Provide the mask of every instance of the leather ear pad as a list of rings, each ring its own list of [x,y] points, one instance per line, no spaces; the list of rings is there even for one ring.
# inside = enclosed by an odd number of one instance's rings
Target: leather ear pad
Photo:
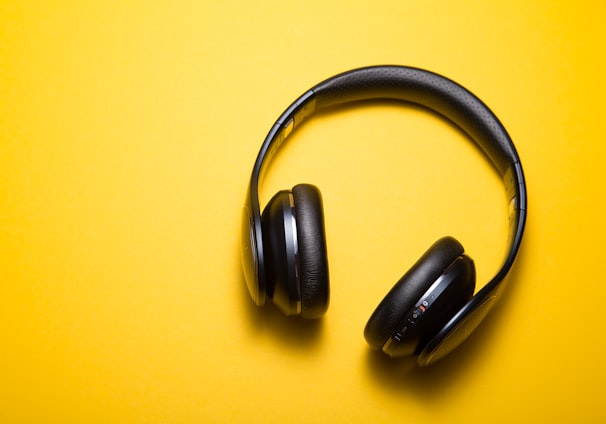
[[[294,199],[294,205],[296,221],[299,261],[299,276],[301,287],[301,313],[303,318],[318,318],[326,312],[329,302],[329,283],[327,253],[322,199],[320,192],[317,187],[307,184],[300,184],[293,187],[292,191]]]
[[[395,328],[421,297],[445,270],[460,256],[465,252],[462,245],[452,237],[444,237],[433,244],[423,256],[414,264],[394,286],[378,306],[370,318],[364,330],[364,335],[367,342],[373,347],[380,350],[391,335]]]

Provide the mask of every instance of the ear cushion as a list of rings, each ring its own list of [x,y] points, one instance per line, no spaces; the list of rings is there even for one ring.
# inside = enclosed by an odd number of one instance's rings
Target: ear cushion
[[[300,270],[299,278],[301,286],[301,313],[303,318],[318,318],[327,311],[329,300],[329,284],[327,254],[322,200],[320,192],[317,187],[307,184],[298,184],[292,189],[297,227],[297,235]]]
[[[444,271],[460,256],[465,252],[462,245],[452,237],[444,237],[433,244],[421,258],[414,264],[394,286],[378,306],[370,318],[364,330],[364,335],[368,343],[376,349],[381,349],[396,327],[406,314]]]

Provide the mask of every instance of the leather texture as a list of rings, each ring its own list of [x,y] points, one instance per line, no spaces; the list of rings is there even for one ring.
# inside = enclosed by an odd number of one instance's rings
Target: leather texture
[[[464,253],[463,247],[458,241],[451,237],[444,237],[434,243],[416,263],[410,268],[394,286],[381,302],[371,316],[364,330],[364,336],[369,345],[377,349],[381,349],[396,327],[421,297],[445,270],[460,256]]]
[[[301,287],[301,314],[303,318],[311,319],[320,317],[326,312],[329,302],[329,279],[322,197],[318,188],[309,184],[300,184],[293,187],[294,206],[297,225],[297,232],[299,253],[299,276]]]
[[[510,138],[505,129],[493,112],[478,98],[462,86],[451,80],[429,71],[403,66],[373,66],[345,72],[316,85],[312,90],[316,96],[316,108],[319,109],[362,100],[385,99],[401,100],[423,106],[438,113],[453,122],[469,135],[484,152],[503,176],[513,162],[518,161],[517,154]]]

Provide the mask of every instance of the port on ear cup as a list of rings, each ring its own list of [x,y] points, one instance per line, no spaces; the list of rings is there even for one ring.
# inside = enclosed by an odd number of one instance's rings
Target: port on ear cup
[[[326,312],[329,302],[329,279],[322,197],[318,188],[308,184],[300,184],[293,187],[292,191],[294,198],[294,207],[297,225],[299,264],[299,276],[301,287],[302,317],[308,319],[318,318]]]
[[[267,296],[287,315],[300,315],[304,318],[314,319],[321,316],[327,311],[329,300],[329,282],[322,200],[318,187],[306,184],[295,185],[292,191],[279,191],[269,202],[262,214],[262,227],[266,269],[266,286]]]
[[[364,335],[368,343],[376,349],[382,349],[391,355],[391,351],[385,348],[386,343],[390,340],[399,327],[403,328],[403,334],[395,337],[402,344],[391,348],[399,356],[414,354],[419,350],[419,342],[430,338],[434,334],[420,334],[418,330],[431,331],[449,317],[445,313],[452,313],[451,305],[458,309],[472,296],[475,288],[475,273],[471,259],[464,255],[464,250],[461,244],[452,237],[444,237],[432,245],[428,250],[393,287],[376,309],[370,318],[364,330]],[[437,287],[444,291],[444,296],[436,296],[434,308],[429,307],[426,312],[422,304],[420,311],[415,308],[429,290]],[[435,284],[460,258],[464,259],[448,276],[445,288]],[[423,319],[416,322],[418,316],[424,314]]]

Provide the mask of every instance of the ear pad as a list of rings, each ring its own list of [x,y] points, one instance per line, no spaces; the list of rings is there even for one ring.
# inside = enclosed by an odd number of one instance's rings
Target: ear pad
[[[433,244],[428,250],[394,286],[372,314],[364,330],[364,335],[368,343],[376,349],[382,349],[392,356],[403,356],[419,353],[422,342],[429,340],[463,304],[472,297],[475,287],[475,273],[471,259],[467,257],[461,244],[453,238],[445,237]],[[431,307],[418,309],[416,307],[428,290],[440,286],[434,284],[443,275],[449,275],[444,279],[446,286],[440,295],[436,294],[437,299],[433,299]],[[395,333],[398,346],[391,346],[393,352],[385,349],[386,344]],[[403,329],[402,334],[396,333],[399,328]],[[423,315],[422,319],[416,320],[419,314]]]
[[[319,190],[313,185],[300,184],[294,187],[292,191],[280,191],[269,202],[262,215],[262,224],[267,284],[266,283],[267,295],[286,315],[300,315],[304,318],[317,318],[324,314],[328,306],[329,295],[328,271],[322,201]]]
[[[326,312],[329,302],[329,283],[327,253],[323,212],[323,205],[320,192],[317,187],[307,184],[300,184],[293,187],[293,192],[297,225],[300,270],[299,277],[301,285],[302,317],[311,319],[320,317]]]

